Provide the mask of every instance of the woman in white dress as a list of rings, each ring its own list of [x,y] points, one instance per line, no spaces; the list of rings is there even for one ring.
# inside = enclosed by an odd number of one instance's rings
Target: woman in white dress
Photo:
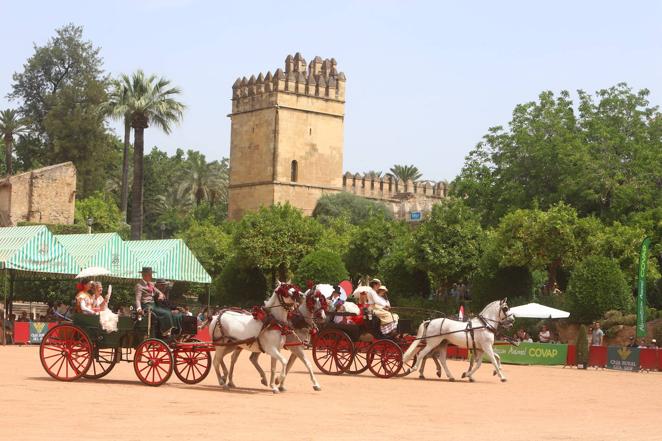
[[[110,298],[112,288],[109,285],[109,291],[108,296],[104,299],[103,292],[103,288],[101,282],[93,282],[93,287],[92,308],[99,316],[102,329],[108,332],[114,332],[118,330],[117,324],[118,322],[118,315],[112,312],[108,307],[108,302]]]

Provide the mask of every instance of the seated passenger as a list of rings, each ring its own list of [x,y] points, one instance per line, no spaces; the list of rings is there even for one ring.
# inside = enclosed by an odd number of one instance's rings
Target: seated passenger
[[[103,293],[103,287],[101,282],[93,282],[94,290],[92,301],[92,308],[100,317],[100,324],[103,330],[107,332],[114,332],[118,330],[118,314],[113,313],[108,307],[108,303],[111,293],[111,286],[109,286],[109,294],[104,298]]]
[[[397,333],[397,326],[399,318],[398,315],[390,312],[390,303],[387,296],[388,290],[386,287],[380,284],[375,295],[372,296],[373,304],[372,306],[374,315],[378,317],[380,321],[380,331],[385,336],[395,336]]]
[[[173,317],[171,310],[156,303],[157,300],[167,300],[165,295],[161,291],[157,289],[152,281],[152,267],[143,267],[141,272],[142,276],[142,280],[135,285],[135,296],[136,310],[140,313],[145,308],[150,308],[156,317],[158,321],[159,328],[162,336],[166,337],[170,336],[172,329],[176,327],[175,320],[182,318],[178,315]]]
[[[82,279],[77,286],[78,292],[75,299],[75,312],[94,316],[95,312],[92,308],[92,299],[89,293],[92,286],[92,282],[88,279]]]

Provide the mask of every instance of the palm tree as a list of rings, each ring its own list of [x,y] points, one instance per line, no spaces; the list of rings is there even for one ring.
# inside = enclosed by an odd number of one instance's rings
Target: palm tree
[[[116,80],[111,81],[111,88],[108,99],[101,107],[103,113],[114,119],[123,121],[124,125],[124,142],[122,171],[121,188],[121,202],[120,206],[125,222],[127,213],[128,201],[128,193],[129,157],[131,124],[131,116],[128,110],[129,86],[124,81]]]
[[[394,165],[390,170],[389,174],[399,180],[404,181],[409,181],[407,180],[415,181],[419,180],[422,176],[422,174],[415,165]]]
[[[141,238],[143,222],[143,193],[144,131],[150,124],[160,128],[166,133],[170,133],[172,124],[177,123],[181,120],[185,106],[175,98],[182,93],[178,87],[172,87],[170,81],[164,78],[158,78],[154,75],[146,76],[142,70],[138,70],[130,76],[122,75],[120,81],[126,88],[126,114],[130,116],[131,126],[134,130],[134,161],[132,195],[131,228],[131,238],[135,240]]]
[[[364,177],[378,179],[382,176],[383,172],[381,171],[377,171],[371,170],[364,173]]]
[[[209,163],[206,162],[205,156],[197,152],[189,151],[184,172],[182,176],[183,181],[180,187],[182,191],[188,193],[194,198],[196,206],[199,206],[203,201],[207,201],[212,207],[216,202],[221,202],[227,199],[228,172],[227,159],[223,159],[220,163],[216,161]]]
[[[24,120],[18,117],[18,113],[12,109],[7,109],[0,112],[0,135],[1,135],[5,145],[5,159],[8,176],[13,174],[13,161],[12,157],[14,142],[14,137],[26,132],[28,129]]]

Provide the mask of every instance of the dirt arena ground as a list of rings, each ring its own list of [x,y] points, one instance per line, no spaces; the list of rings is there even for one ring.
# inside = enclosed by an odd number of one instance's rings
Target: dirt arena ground
[[[452,383],[436,379],[432,362],[427,368],[428,381],[409,378],[382,380],[369,375],[332,377],[319,374],[322,392],[314,392],[302,365],[297,363],[287,382],[288,392],[276,395],[261,386],[246,354],[242,354],[235,377],[238,389],[226,392],[218,386],[213,371],[204,382],[195,386],[184,385],[173,375],[168,384],[157,388],[144,387],[136,378],[131,364],[123,362],[103,380],[66,383],[54,381],[42,370],[36,347],[0,347],[0,426],[3,440],[62,440],[278,440],[430,440],[435,439],[508,441],[525,440],[662,440],[662,429],[658,421],[662,411],[662,373],[643,373],[566,369],[555,367],[504,366],[510,381],[503,384],[493,377],[489,366],[482,367],[474,384],[463,381]],[[465,362],[450,361],[450,369],[459,377]],[[262,356],[262,366],[268,366],[267,356]]]

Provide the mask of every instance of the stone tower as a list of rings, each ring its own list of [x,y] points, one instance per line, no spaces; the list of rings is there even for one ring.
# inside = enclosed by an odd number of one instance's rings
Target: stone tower
[[[307,65],[305,60],[298,52],[295,56],[288,55],[283,69],[236,80],[233,86],[231,122],[230,178],[229,193],[229,219],[240,219],[246,212],[274,204],[288,202],[310,216],[321,194],[342,191],[343,161],[343,131],[345,88],[345,74],[337,71],[336,60],[316,57]]]

